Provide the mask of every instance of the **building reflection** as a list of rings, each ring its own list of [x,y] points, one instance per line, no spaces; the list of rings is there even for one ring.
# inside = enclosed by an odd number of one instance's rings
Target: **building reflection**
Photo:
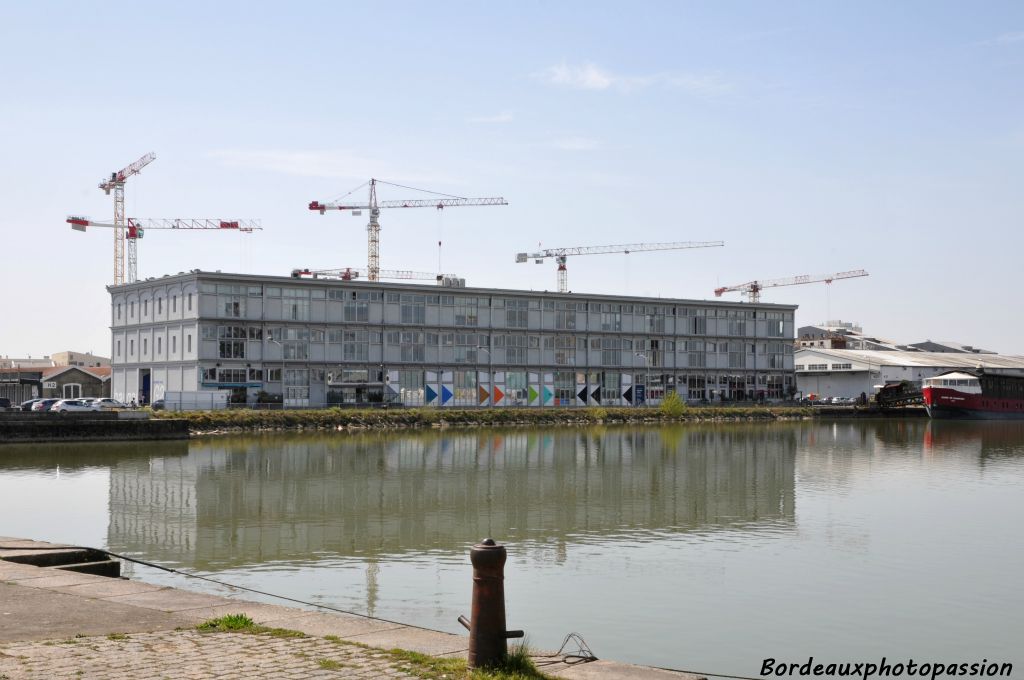
[[[239,438],[192,441],[187,454],[121,460],[111,467],[109,545],[113,551],[144,554],[159,562],[209,570],[277,561],[309,561],[324,557],[350,557],[368,560],[428,550],[463,556],[466,545],[489,535],[503,541],[555,543],[562,554],[574,543],[680,532],[784,529],[794,524],[794,464],[798,433],[793,427],[751,426],[530,430]]]

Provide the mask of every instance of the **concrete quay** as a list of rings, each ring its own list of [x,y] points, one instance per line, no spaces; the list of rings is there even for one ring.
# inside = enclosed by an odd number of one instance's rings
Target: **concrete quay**
[[[465,636],[427,630],[369,618],[265,604],[64,569],[61,565],[40,566],[10,561],[46,551],[2,550],[0,554],[0,679],[75,678],[420,678],[412,664],[384,650],[401,649],[431,656],[465,658],[469,641]],[[540,668],[548,676],[573,680],[603,680],[607,678],[666,680],[702,680],[697,676],[602,660],[572,665],[559,662]],[[205,633],[195,629],[199,623],[230,614],[245,614],[259,625],[302,632],[305,638],[228,632]],[[0,545],[30,548],[54,545],[0,536]]]

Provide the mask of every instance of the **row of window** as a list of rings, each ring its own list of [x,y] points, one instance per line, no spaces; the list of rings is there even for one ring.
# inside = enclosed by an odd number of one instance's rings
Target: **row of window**
[[[178,350],[177,335],[170,335],[170,354],[176,354]],[[160,335],[155,338],[155,351],[158,356],[163,353],[163,339]],[[127,357],[131,358],[135,356],[135,339],[132,338],[128,340],[127,346],[128,352]],[[185,349],[186,353],[192,353],[192,334],[190,333],[185,335]],[[148,338],[141,338],[141,355],[148,355],[149,349]],[[119,338],[115,343],[115,358],[122,358],[122,342]]]
[[[149,298],[141,300],[141,315],[143,318],[149,316]],[[161,297],[154,298],[155,310],[157,315],[163,314],[163,305],[164,299]],[[170,298],[170,313],[177,313],[178,301],[178,295],[172,295]],[[186,311],[192,312],[193,308],[193,293],[189,293],[184,297],[186,301]],[[135,301],[128,301],[128,319],[135,319]],[[115,308],[116,320],[122,320],[122,303],[116,303]]]

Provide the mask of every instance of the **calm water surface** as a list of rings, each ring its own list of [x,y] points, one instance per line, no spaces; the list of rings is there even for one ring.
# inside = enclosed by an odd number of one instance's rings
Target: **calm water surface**
[[[882,656],[951,662],[990,659],[1024,663],[1021,641],[1024,637],[1024,423],[934,423],[915,421],[856,422],[246,437],[205,439],[174,443],[0,446],[0,534],[91,545],[306,600],[458,633],[457,614],[468,613],[471,586],[468,546],[487,535],[510,545],[506,585],[509,626],[526,629],[532,645],[556,649],[566,632],[579,631],[599,656],[640,663],[756,676],[763,658],[872,661]],[[134,578],[198,589],[218,589],[154,570],[132,567]]]

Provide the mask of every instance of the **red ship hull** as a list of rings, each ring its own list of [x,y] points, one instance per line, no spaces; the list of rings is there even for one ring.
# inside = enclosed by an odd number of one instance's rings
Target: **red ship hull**
[[[964,393],[952,388],[925,386],[922,391],[926,408],[930,417],[936,419],[1012,420],[1024,420],[1024,400],[1020,399],[994,398],[981,394]]]

